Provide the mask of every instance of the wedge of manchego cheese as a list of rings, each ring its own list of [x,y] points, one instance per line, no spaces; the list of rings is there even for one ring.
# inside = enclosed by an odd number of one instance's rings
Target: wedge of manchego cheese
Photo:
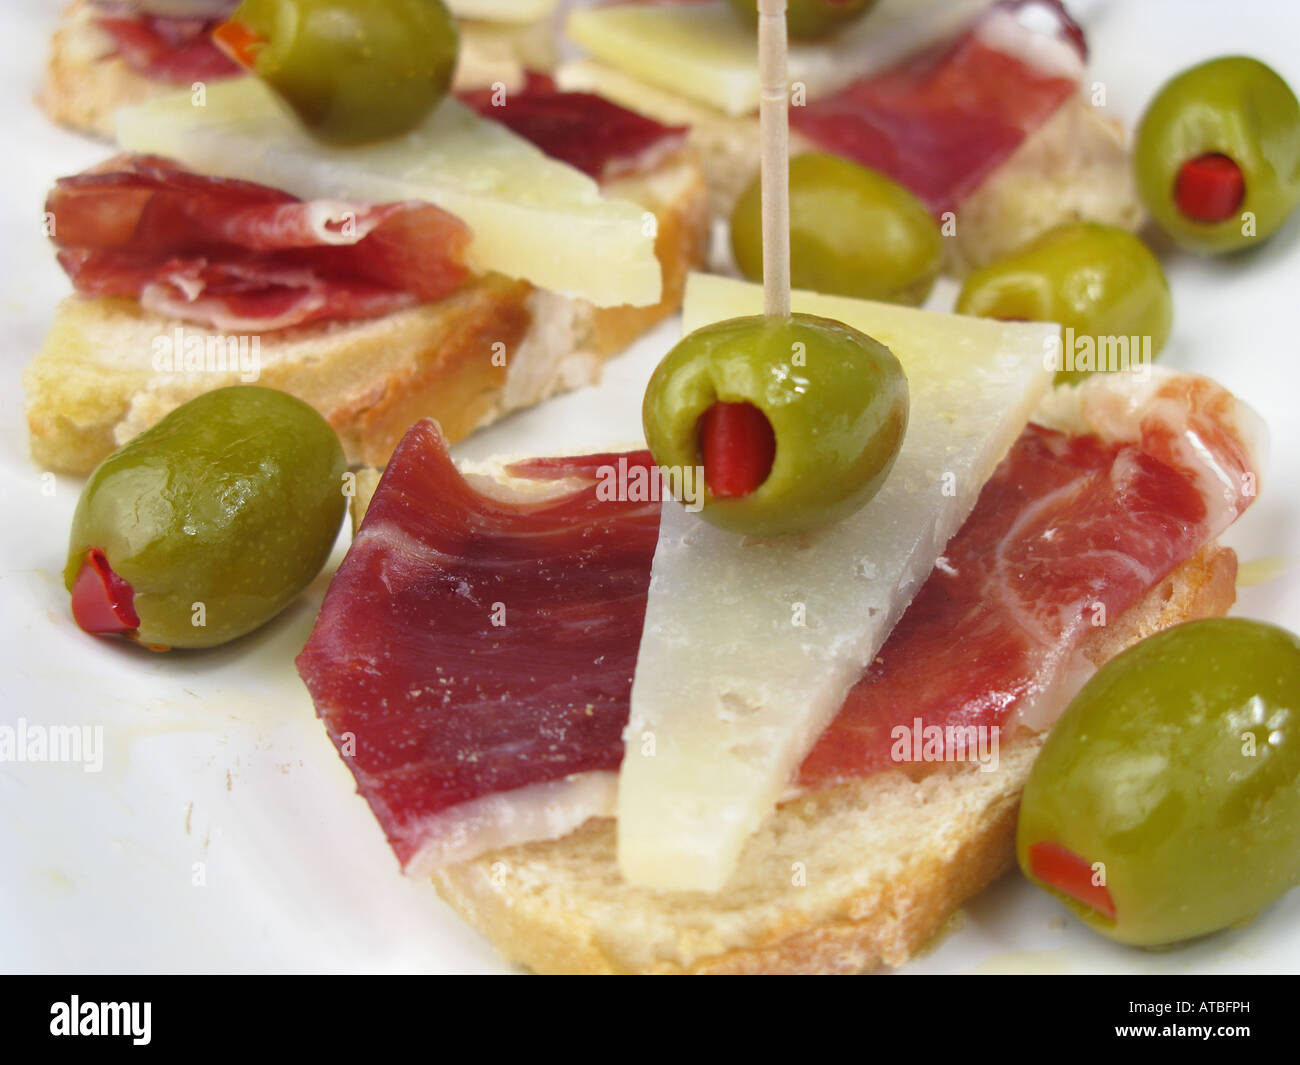
[[[900,454],[883,488],[864,508],[840,523],[807,534],[765,539],[745,537],[713,527],[672,501],[664,507],[632,693],[618,796],[618,861],[624,877],[634,884],[658,889],[712,891],[723,889],[745,842],[775,808],[793,774],[901,616],[1052,381],[1047,362],[1060,327],[1039,323],[1006,323],[796,291],[793,310],[842,320],[885,343],[902,362],[910,387],[910,420]],[[762,313],[761,286],[699,273],[688,281],[683,312],[684,333],[720,319]]]
[[[657,87],[680,94],[730,115],[744,115],[758,110],[759,84],[755,27],[743,21],[725,0],[709,0],[697,3],[640,4],[603,4],[573,9],[566,22],[567,35],[594,58]],[[884,0],[865,17],[823,40],[790,43],[787,57],[791,85],[802,86],[808,100],[835,91],[856,79],[886,68],[911,53],[951,36],[993,0]]]
[[[435,204],[464,221],[472,231],[468,262],[476,272],[496,272],[601,306],[654,304],[661,298],[661,268],[654,251],[655,217],[637,204],[603,195],[593,179],[543,152],[502,125],[483,118],[451,97],[443,101],[422,125],[406,135],[362,147],[334,148],[315,141],[260,80],[249,77],[210,84],[199,93],[175,92],[117,113],[117,140],[128,151],[165,155],[201,173],[262,183],[306,199],[332,199],[379,203],[416,199]]]

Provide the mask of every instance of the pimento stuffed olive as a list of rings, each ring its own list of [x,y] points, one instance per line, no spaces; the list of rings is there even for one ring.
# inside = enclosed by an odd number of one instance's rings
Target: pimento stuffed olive
[[[442,0],[244,0],[228,21],[213,32],[216,43],[275,90],[316,138],[337,146],[357,145],[403,134],[418,125],[449,92],[460,44],[456,23]]]
[[[1276,626],[1235,617],[1190,622],[1151,637],[1108,662],[1086,685],[1057,722],[1031,772],[1023,794],[1017,837],[1018,862],[1026,875],[1064,901],[1089,927],[1124,943],[1155,946],[1195,937],[1247,921],[1300,881],[1300,638]]]
[[[681,469],[703,466],[706,493],[701,517],[722,528],[757,535],[773,535],[809,529],[841,519],[861,507],[881,487],[899,452],[908,420],[908,387],[900,362],[884,345],[842,322],[803,314],[784,317],[755,316],[727,320],[703,327],[681,340],[657,367],[646,390],[642,421],[649,447],[660,466]]]
[[[1139,195],[1153,218],[1179,245],[1202,254],[1220,254],[1251,246],[1274,233],[1300,202],[1300,103],[1286,82],[1265,64],[1247,57],[1225,57],[1204,62],[1174,77],[1159,90],[1138,126],[1134,155]]]
[[[329,556],[345,511],[342,476],[347,467],[338,437],[323,417],[303,401],[280,391],[251,385],[226,387],[195,397],[106,458],[87,481],[74,516],[64,576],[76,621],[86,631],[100,635],[120,634],[155,649],[211,647],[253,631],[284,609],[317,575]]]

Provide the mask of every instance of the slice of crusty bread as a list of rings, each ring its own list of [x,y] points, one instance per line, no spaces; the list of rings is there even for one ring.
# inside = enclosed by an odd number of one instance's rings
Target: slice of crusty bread
[[[75,0],[65,11],[52,38],[45,81],[36,100],[54,122],[109,140],[114,139],[114,115],[117,110],[187,86],[156,81],[137,72],[113,52],[112,40],[94,24],[95,14],[86,0]],[[461,19],[458,63],[453,87],[458,90],[487,87],[498,81],[512,89],[522,85],[527,71],[548,71],[559,61],[555,28],[550,19],[532,23],[510,25]]]
[[[1002,745],[998,769],[987,773],[972,764],[945,767],[917,781],[893,770],[783,804],[749,843],[729,887],[719,895],[664,893],[630,887],[619,876],[615,856],[615,822],[595,819],[565,838],[504,849],[435,873],[436,889],[464,918],[487,935],[506,958],[543,973],[849,973],[903,963],[944,925],[956,908],[1012,866],[1019,796],[1043,738],[1022,733]],[[1225,613],[1233,601],[1237,557],[1213,543],[1166,578],[1117,621],[1091,635],[1083,651],[1098,665],[1146,636],[1186,620]]]
[[[1109,223],[1135,231],[1144,219],[1121,128],[1081,95],[1074,96],[1012,154],[955,212],[954,224],[945,231],[945,269],[958,277],[1001,256],[1058,224],[1083,219]],[[725,219],[759,168],[759,128],[754,116],[734,117],[647,84],[609,66],[590,60],[577,60],[561,66],[556,78],[563,88],[592,91],[664,123],[690,125],[689,141],[702,160],[715,214]],[[791,154],[815,150],[815,145],[792,132]]]
[[[94,12],[85,0],[75,0],[64,13],[52,37],[45,82],[37,93],[37,102],[50,118],[62,125],[106,139],[114,139],[113,116],[118,108],[141,103],[165,91],[176,91],[177,86],[151,80],[138,73],[113,52],[112,41],[94,23]]]
[[[604,360],[679,307],[687,273],[704,263],[708,234],[707,192],[692,154],[683,151],[648,173],[609,181],[606,192],[647,206],[658,218],[656,249],[663,271],[663,299],[653,306],[600,308],[492,274],[474,279],[447,298],[369,321],[313,325],[260,336],[258,383],[298,395],[324,414],[339,434],[349,461],[357,465],[382,465],[406,429],[424,415],[436,418],[453,441],[517,408],[598,379]],[[69,297],[59,307],[43,346],[24,374],[32,455],[44,469],[86,474],[112,450],[201,392],[241,382],[239,369],[179,373],[154,369],[155,340],[172,336],[183,324],[144,311],[136,301]],[[187,335],[207,331],[186,325]]]

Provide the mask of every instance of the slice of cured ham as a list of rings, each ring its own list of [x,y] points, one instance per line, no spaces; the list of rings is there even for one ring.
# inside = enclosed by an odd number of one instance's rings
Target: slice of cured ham
[[[649,171],[685,144],[687,128],[666,126],[592,93],[558,91],[549,76],[529,72],[523,89],[508,93],[501,89],[482,89],[459,94],[461,100],[484,117],[504,125],[554,158],[566,163],[602,182],[627,174]]]
[[[169,84],[190,86],[193,82],[235,77],[243,74],[242,68],[217,48],[211,37],[212,31],[238,4],[218,2],[207,6],[214,14],[194,17],[159,16],[136,10],[130,3],[100,3],[95,10],[100,13],[93,21],[113,40],[113,54],[120,56],[133,70],[153,80]]]
[[[533,786],[532,799],[562,796],[564,789],[534,787],[572,780],[575,774],[617,769],[659,518],[658,502],[606,500],[590,473],[603,457],[523,468],[543,482],[555,482],[558,499],[505,500],[481,494],[459,475],[433,422],[419,422],[398,445],[345,562],[332,582],[317,625],[297,663],[324,721],[404,866],[422,870],[437,856],[469,856],[461,845],[470,827],[492,830],[493,796]],[[619,455],[632,478],[648,476],[649,454]],[[456,808],[476,800],[477,823],[469,827]],[[510,820],[537,828],[516,802]],[[576,825],[544,816],[540,822],[566,830]],[[578,491],[563,479],[571,474],[585,479]],[[597,789],[595,813],[611,794]]]
[[[349,556],[336,576],[298,666],[321,716],[408,873],[506,845],[562,835],[590,816],[610,815],[658,523],[659,505],[611,498],[598,471],[618,470],[620,455],[536,461],[513,467],[512,496],[484,494],[457,473],[434,426],[424,422],[412,429],[394,456]],[[1034,424],[1023,432],[915,600],[792,783],[806,791],[891,766],[889,734],[894,725],[1007,724],[1017,713],[1033,728],[1047,727],[1083,679],[1069,659],[1101,604],[1112,619],[1225,528],[1253,497],[1258,459],[1253,415],[1208,379],[1159,373],[1144,385],[1118,375],[1052,394],[1039,416],[1056,427]],[[648,461],[643,453],[624,456],[623,484],[630,488]],[[504,625],[491,624],[498,603]]]
[[[928,50],[885,72],[856,81],[833,94],[791,109],[791,128],[808,142],[884,173],[913,191],[936,215],[953,210],[1078,90],[1085,58],[1082,32],[1055,0],[1014,0],[994,6],[956,41]]]
[[[913,759],[921,737],[926,761],[969,758],[967,725],[1009,733],[1016,724],[1047,728],[1081,684],[1087,667],[1071,658],[1090,630],[1117,618],[1179,564],[1189,558],[1247,508],[1256,493],[1252,419],[1226,392],[1204,378],[1162,377],[1137,389],[1102,380],[1068,399],[1085,400],[1066,422],[1089,435],[1030,425],[981,493],[980,501],[904,617],[799,770],[798,785],[806,790]],[[896,749],[893,729],[905,724],[904,745]]]
[[[469,276],[462,257],[470,235],[464,224],[433,205],[414,203],[366,205],[337,200],[304,201],[264,185],[198,175],[157,156],[121,155],[87,172],[58,180],[46,203],[59,260],[81,295],[136,297],[147,310],[225,330],[262,332],[316,321],[375,317],[418,302],[441,299]]]

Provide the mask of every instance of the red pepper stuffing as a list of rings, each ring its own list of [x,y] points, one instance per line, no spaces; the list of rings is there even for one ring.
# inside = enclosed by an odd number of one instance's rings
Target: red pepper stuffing
[[[1245,181],[1240,167],[1228,156],[1220,154],[1207,154],[1185,161],[1178,174],[1175,191],[1175,200],[1180,212],[1194,220],[1213,223],[1223,221],[1235,215],[1245,196]]]
[[[716,498],[738,498],[749,494],[765,481],[772,467],[776,445],[773,428],[764,413],[752,404],[718,401],[708,408],[699,420],[700,448],[706,486]]]
[[[99,634],[127,633],[138,629],[140,622],[133,605],[134,592],[130,584],[112,570],[103,551],[96,547],[87,551],[72,590],[72,608],[74,617],[80,627],[88,633]]]
[[[257,55],[267,42],[243,23],[232,19],[216,27],[212,32],[212,38],[218,47],[243,67],[253,69]]]
[[[1056,843],[1040,842],[1031,845],[1028,852],[1030,869],[1035,877],[1078,901],[1095,909],[1113,921],[1115,917],[1115,906],[1107,886],[1095,884],[1092,865],[1083,858]]]

